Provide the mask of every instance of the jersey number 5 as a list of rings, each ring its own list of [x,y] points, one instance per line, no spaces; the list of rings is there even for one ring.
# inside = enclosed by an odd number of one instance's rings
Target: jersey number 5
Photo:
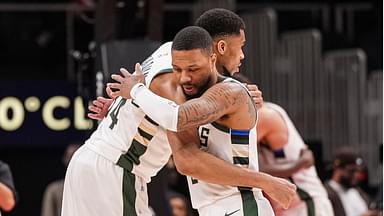
[[[201,129],[200,138],[200,145],[206,147],[208,146],[208,141],[209,129],[207,128],[202,127]],[[193,178],[192,176],[191,179],[192,184],[194,184],[198,183],[198,180]]]
[[[208,146],[208,141],[209,129],[207,128],[202,127],[201,129],[200,138],[200,145],[206,147]]]

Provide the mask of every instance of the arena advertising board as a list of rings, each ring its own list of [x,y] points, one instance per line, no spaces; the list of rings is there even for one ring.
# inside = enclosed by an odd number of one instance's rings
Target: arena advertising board
[[[0,147],[21,146],[29,146],[27,147],[40,146],[65,145],[72,142],[84,141],[89,135],[95,123],[86,117],[88,102],[89,98],[85,98],[79,95],[76,91],[76,86],[62,81],[24,81],[18,82],[12,81],[8,82],[0,81]]]

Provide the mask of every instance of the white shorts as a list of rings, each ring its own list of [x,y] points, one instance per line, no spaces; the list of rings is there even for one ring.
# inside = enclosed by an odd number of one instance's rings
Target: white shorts
[[[261,192],[255,192],[249,191],[249,196],[243,196],[243,197],[239,194],[233,195],[217,201],[209,205],[203,207],[198,210],[200,216],[211,216],[215,215],[222,216],[273,216],[275,215],[271,206],[268,200],[263,196]],[[255,205],[252,203],[256,201],[256,209],[251,206],[255,206]]]
[[[110,161],[83,145],[79,150],[76,151],[69,164],[66,174],[64,185],[62,212],[62,216],[128,216],[133,216],[137,215],[144,216],[150,216],[152,215],[148,207],[147,186],[144,180]]]

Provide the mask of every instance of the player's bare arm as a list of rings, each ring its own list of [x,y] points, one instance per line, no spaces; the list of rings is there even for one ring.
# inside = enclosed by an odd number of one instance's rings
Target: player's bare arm
[[[177,105],[172,101],[162,98],[150,91],[142,84],[144,79],[139,64],[136,64],[136,73],[133,75],[125,70],[121,70],[122,76],[115,74],[111,77],[118,83],[108,83],[108,87],[118,89],[112,94],[115,96],[121,96],[128,99],[133,97],[136,103],[140,106],[143,111],[162,126],[170,130],[175,131],[184,130],[192,127],[209,123],[218,120],[223,117],[234,114],[239,115],[243,114],[247,115],[248,122],[242,122],[238,121],[237,117],[231,118],[232,122],[232,128],[241,129],[249,129],[253,127],[256,121],[256,111],[253,102],[248,95],[247,91],[240,84],[227,82],[217,84],[208,89],[200,98],[192,99],[181,105]],[[152,109],[155,105],[158,109]]]
[[[284,208],[288,207],[295,193],[296,187],[288,181],[263,173],[254,171],[236,166],[226,162],[210,154],[199,149],[199,138],[197,132],[197,128],[192,128],[179,132],[174,132],[168,131],[167,134],[172,150],[174,162],[178,171],[182,174],[190,176],[196,179],[215,184],[236,186],[253,187],[257,187],[261,189]]]
[[[312,151],[308,149],[303,149],[301,153],[301,155],[299,159],[283,163],[269,162],[265,159],[264,154],[263,156],[264,151],[270,151],[265,149],[265,147],[261,147],[260,149],[259,147],[259,159],[260,171],[265,172],[274,176],[284,178],[288,178],[292,176],[294,174],[302,169],[307,168],[308,168],[313,165],[314,165],[314,157]]]
[[[262,146],[259,149],[259,156],[260,170],[264,172],[268,173],[272,175],[284,178],[288,178],[301,169],[310,167],[314,164],[314,160],[312,152],[310,150],[304,149],[302,151],[299,159],[288,162],[283,163],[278,163],[274,162],[270,163],[262,159],[264,158],[263,153],[265,151],[282,151],[284,147],[288,142],[288,130],[286,124],[280,115],[275,110],[264,107],[259,110],[259,119],[257,127],[258,135],[258,143],[264,143],[261,145],[267,145],[269,150]]]
[[[102,120],[105,116],[105,115],[108,111],[109,107],[112,103],[113,99],[117,96],[112,93],[112,92],[111,88],[107,87],[106,90],[107,94],[110,98],[105,98],[100,96],[95,100],[93,100],[91,105],[88,108],[90,112],[88,115],[89,118],[97,120]],[[259,109],[262,107],[263,103],[262,91],[258,89],[257,85],[253,84],[246,84],[244,83],[250,94],[255,103],[257,109]]]
[[[286,124],[280,115],[275,111],[271,109],[265,108],[267,107],[263,107],[258,110],[259,117],[257,127],[258,137],[257,139],[258,143],[266,143],[273,150],[279,150],[283,148],[287,144],[288,140],[288,130]]]
[[[180,131],[188,128],[205,124],[224,118],[231,116],[229,115],[236,115],[240,113],[242,115],[247,115],[248,122],[233,121],[231,122],[232,128],[243,129],[249,129],[254,126],[256,119],[256,112],[251,102],[248,94],[243,87],[236,83],[230,83],[220,83],[215,85],[210,88],[199,98],[189,100],[179,107],[177,130]],[[231,119],[237,120],[235,116]],[[242,113],[241,111],[245,112],[247,113]],[[231,121],[230,119],[226,121]]]

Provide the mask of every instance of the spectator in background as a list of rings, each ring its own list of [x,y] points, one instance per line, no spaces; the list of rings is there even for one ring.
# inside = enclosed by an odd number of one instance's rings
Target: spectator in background
[[[60,179],[53,182],[48,185],[44,193],[42,207],[42,211],[41,215],[44,216],[60,216],[61,214],[62,199],[64,183],[64,179]],[[67,167],[71,158],[74,153],[80,146],[80,144],[70,144],[66,147],[62,160],[64,165]]]
[[[376,204],[376,208],[380,210],[382,215],[383,207],[383,178],[382,177],[379,185],[378,190],[375,200]],[[382,173],[383,169],[382,165],[383,159],[383,145],[381,142],[379,149],[379,154],[381,169],[380,167],[381,175],[380,175],[381,177],[383,176]]]
[[[1,211],[9,212],[13,209],[16,203],[16,193],[13,180],[12,174],[9,165],[2,161],[0,161],[0,214],[1,216]]]
[[[173,158],[171,157],[166,166],[168,183],[168,190],[166,194],[169,205],[172,211],[173,215],[181,215],[180,212],[185,212],[181,210],[185,208],[188,216],[198,215],[197,210],[193,209],[191,203],[190,194],[186,177],[178,172],[173,161]],[[181,203],[184,203],[186,206],[182,207]]]
[[[333,173],[330,181],[325,184],[329,197],[332,203],[335,215],[340,216],[374,216],[379,215],[379,212],[374,210],[369,210],[369,200],[367,200],[368,196],[362,192],[363,191],[356,187],[358,178],[356,176],[362,165],[364,161],[350,148],[343,147],[339,149],[335,155],[333,162]]]
[[[169,200],[168,198],[171,207],[172,209],[172,216],[191,216],[191,211],[187,202],[188,202],[186,197],[184,195],[177,193],[173,192],[169,192],[168,194]]]

